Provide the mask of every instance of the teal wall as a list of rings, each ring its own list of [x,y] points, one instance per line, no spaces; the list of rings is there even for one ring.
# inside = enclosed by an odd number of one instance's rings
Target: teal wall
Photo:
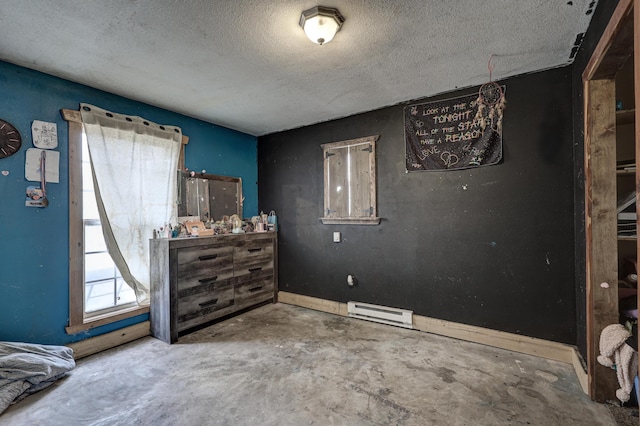
[[[61,119],[60,109],[77,110],[82,101],[116,112],[143,117],[157,123],[179,126],[190,139],[186,149],[186,168],[199,171],[205,169],[208,173],[235,176],[243,178],[244,216],[249,217],[257,214],[257,141],[255,137],[58,78],[0,61],[0,118],[9,121],[19,130],[23,139],[22,147],[17,154],[0,160],[0,171],[10,172],[7,176],[0,174],[0,341],[20,341],[47,344],[66,344],[108,332],[148,319],[147,314],[75,335],[67,335],[64,329],[68,322],[68,244],[68,141],[67,122]],[[47,184],[47,193],[50,204],[46,209],[25,207],[25,189],[30,183],[24,179],[24,165],[27,148],[32,147],[31,124],[34,119],[57,123],[60,158],[60,184]]]

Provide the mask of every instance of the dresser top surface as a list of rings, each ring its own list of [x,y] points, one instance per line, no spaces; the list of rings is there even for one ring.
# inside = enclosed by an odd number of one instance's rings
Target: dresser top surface
[[[262,240],[275,240],[277,233],[274,231],[269,231],[265,232],[256,232],[240,234],[223,234],[211,236],[197,237],[163,238],[153,239],[149,239],[151,247],[163,247],[174,248],[191,247],[217,245],[232,245],[243,242]]]

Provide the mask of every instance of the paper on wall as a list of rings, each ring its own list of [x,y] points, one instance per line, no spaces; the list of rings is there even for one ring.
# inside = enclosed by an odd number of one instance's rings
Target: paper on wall
[[[53,149],[58,146],[57,133],[57,125],[56,123],[34,120],[32,124],[32,135],[34,146],[45,149]]]
[[[26,180],[40,182],[41,180],[40,167],[41,153],[45,151],[46,171],[46,182],[59,183],[59,166],[60,154],[58,151],[46,150],[34,148],[29,148],[26,153],[25,172],[25,176]]]

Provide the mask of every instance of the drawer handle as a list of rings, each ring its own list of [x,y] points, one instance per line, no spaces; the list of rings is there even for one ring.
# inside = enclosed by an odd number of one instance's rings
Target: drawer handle
[[[257,267],[253,268],[249,268],[248,271],[251,273],[259,271],[263,270],[262,269],[262,267]]]
[[[198,260],[199,259],[201,261],[207,260],[216,259],[218,255],[216,254],[211,255],[199,256]]]
[[[256,252],[258,252],[262,250],[262,248],[261,248],[251,248],[247,250],[251,253]]]
[[[262,286],[258,286],[260,287],[256,287],[249,289],[249,292],[255,292],[260,290],[264,287]]]
[[[214,282],[216,281],[218,277],[217,276],[213,276],[213,277],[201,279],[197,280],[201,283],[210,282]]]
[[[207,302],[201,303],[198,305],[202,308],[206,308],[214,305],[217,303],[218,299],[217,298]]]

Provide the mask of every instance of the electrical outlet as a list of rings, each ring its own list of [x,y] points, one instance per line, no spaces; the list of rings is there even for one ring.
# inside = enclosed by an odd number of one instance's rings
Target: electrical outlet
[[[333,242],[337,243],[341,242],[341,233],[339,232],[333,232]]]

